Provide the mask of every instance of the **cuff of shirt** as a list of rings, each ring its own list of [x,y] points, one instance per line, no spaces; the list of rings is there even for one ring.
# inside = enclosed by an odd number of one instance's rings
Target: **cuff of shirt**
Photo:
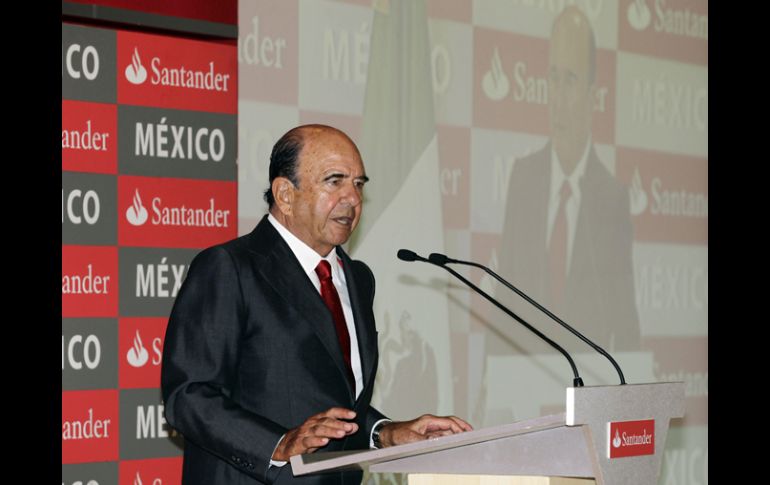
[[[282,461],[274,460],[271,458],[270,463],[269,462],[270,467],[282,467],[286,465],[287,463],[286,461]],[[281,442],[285,436],[285,434],[281,436],[281,437],[278,441],[275,446],[272,455],[271,453],[271,457],[275,454],[275,452],[278,446]]]
[[[389,419],[380,419],[372,426],[372,430],[370,433],[370,438],[369,443],[370,449],[377,449],[374,445],[373,438],[373,432],[377,427],[379,425],[384,422],[388,422],[389,423],[393,421]]]

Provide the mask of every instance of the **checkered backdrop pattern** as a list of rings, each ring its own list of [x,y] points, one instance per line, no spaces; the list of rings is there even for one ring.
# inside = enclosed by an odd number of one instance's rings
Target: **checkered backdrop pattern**
[[[340,127],[359,145],[369,177],[362,222],[347,249],[372,267],[378,282],[375,311],[380,341],[380,363],[374,404],[397,419],[428,412],[458,414],[479,428],[564,410],[564,388],[572,382],[561,357],[517,355],[491,351],[491,326],[510,326],[506,317],[434,267],[398,262],[394,252],[403,246],[424,255],[434,251],[498,268],[510,173],[518,160],[541,149],[548,141],[548,57],[552,20],[571,4],[585,12],[597,40],[596,90],[591,131],[598,158],[628,190],[633,234],[634,295],[641,336],[640,348],[613,352],[629,382],[685,381],[687,417],[674,422],[665,447],[661,484],[708,483],[708,4],[702,0],[435,0],[405,2],[378,0],[243,0],[239,2],[239,36],[230,86],[237,80],[237,100],[221,110],[215,100],[188,102],[189,91],[178,95],[133,91],[127,72],[138,73],[133,44],[122,47],[120,32],[72,26],[63,36],[63,118],[109,150],[80,151],[68,161],[63,132],[63,277],[77,275],[91,286],[91,295],[63,294],[63,420],[89,422],[91,437],[81,441],[90,457],[82,464],[76,442],[62,460],[65,477],[100,482],[179,482],[180,439],[163,423],[155,363],[173,297],[196,250],[236,235],[249,232],[267,210],[263,199],[271,146],[288,128],[313,121]],[[151,222],[156,196],[167,206],[199,208],[229,225],[185,232],[181,226],[134,226],[145,208]],[[605,360],[586,351],[574,356],[588,385],[618,382]],[[152,60],[156,38],[133,37],[140,63],[152,77]],[[98,86],[84,82],[93,70],[91,44],[100,51]],[[483,289],[500,291],[479,272],[459,270]],[[69,79],[66,47],[79,44],[69,59],[83,76]],[[398,483],[400,476],[365,477],[366,482]],[[198,71],[208,72],[213,58],[199,61]],[[530,312],[533,321],[546,330],[550,324]],[[171,48],[191,67],[195,59]],[[108,428],[110,440],[93,438]],[[230,73],[215,60],[216,72]],[[237,125],[237,165],[233,147]],[[157,144],[164,133],[169,144]],[[97,141],[96,133],[111,133]]]
[[[260,196],[266,187],[271,145],[286,131],[297,124],[317,122],[340,127],[359,144],[371,183],[367,184],[362,222],[347,249],[372,267],[378,283],[375,311],[380,339],[380,366],[374,403],[395,417],[410,417],[424,412],[455,413],[482,427],[564,410],[564,390],[572,382],[561,356],[502,355],[490,352],[488,322],[504,328],[515,323],[435,267],[397,261],[396,249],[404,247],[425,255],[438,252],[498,268],[510,173],[517,160],[544,147],[549,135],[547,78],[549,42],[553,20],[565,6],[575,5],[584,12],[593,29],[598,51],[592,134],[598,156],[615,178],[628,188],[632,223],[634,288],[641,336],[640,348],[614,353],[629,382],[681,380],[686,383],[687,417],[674,423],[666,445],[661,483],[708,483],[708,6],[706,1],[662,0],[630,1],[594,0],[429,0],[425,2],[295,0],[278,2],[256,0],[239,2],[239,234],[249,232],[267,209]],[[611,366],[602,358],[585,351],[575,356],[587,384],[618,383]],[[480,272],[459,270],[482,288],[498,291]],[[531,312],[532,320],[548,330],[551,324]],[[397,481],[397,477],[380,477],[380,481]]]
[[[180,483],[183,439],[165,423],[159,385],[163,341],[170,310],[193,256],[202,248],[237,236],[236,126],[237,120],[237,55],[235,43],[211,42],[62,23],[62,483],[118,484]]]

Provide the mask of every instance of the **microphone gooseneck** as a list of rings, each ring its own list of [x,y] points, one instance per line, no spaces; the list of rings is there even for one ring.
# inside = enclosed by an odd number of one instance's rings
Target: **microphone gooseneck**
[[[611,355],[584,335],[551,312],[520,290],[487,267],[478,263],[453,259],[439,253],[431,253],[428,258],[431,262],[438,261],[442,261],[442,264],[452,263],[466,265],[479,268],[483,270],[505,286],[516,293],[549,317],[561,325],[599,353],[607,358],[614,367],[619,376],[621,386],[626,384],[622,370],[618,364]]]
[[[506,307],[461,275],[449,267],[445,266],[446,262],[450,261],[446,256],[435,253],[431,254],[429,258],[424,258],[409,250],[402,249],[398,251],[398,258],[405,261],[413,261],[417,260],[435,265],[444,269],[489,301],[505,313],[513,318],[565,356],[571,367],[574,375],[573,384],[576,387],[582,387],[583,383],[573,359],[564,349],[528,323],[512,311]]]

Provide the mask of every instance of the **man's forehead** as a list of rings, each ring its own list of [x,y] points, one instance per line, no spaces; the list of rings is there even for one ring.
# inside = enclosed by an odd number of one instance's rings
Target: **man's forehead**
[[[300,171],[322,172],[335,170],[352,171],[351,175],[355,177],[364,176],[363,162],[357,149],[351,140],[340,132],[328,131],[306,139],[302,150],[299,155],[299,167]]]
[[[570,38],[565,34],[553,38],[550,46],[549,57],[549,67],[565,67],[578,68],[582,70],[588,69],[589,59],[589,52],[588,41],[581,35]]]

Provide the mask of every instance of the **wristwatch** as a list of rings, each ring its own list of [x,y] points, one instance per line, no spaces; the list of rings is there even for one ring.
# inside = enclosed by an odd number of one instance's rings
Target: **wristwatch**
[[[376,425],[372,430],[371,436],[374,447],[378,449],[383,448],[380,440],[380,429],[391,421],[382,421]]]

